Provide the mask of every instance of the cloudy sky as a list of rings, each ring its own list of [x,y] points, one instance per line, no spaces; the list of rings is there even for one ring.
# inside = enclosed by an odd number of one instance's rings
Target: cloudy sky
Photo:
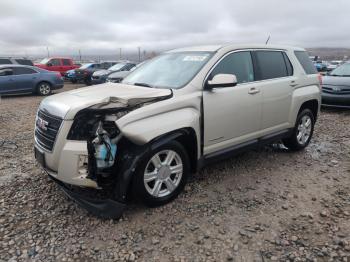
[[[162,50],[189,45],[221,43],[264,43],[268,36],[271,35],[271,43],[296,45],[306,47],[350,47],[349,27],[350,23],[350,0],[344,0],[239,0],[138,0],[100,0],[96,1],[82,0],[0,0],[0,54],[17,55],[37,55],[46,54],[46,46],[48,46],[51,54],[76,54],[79,49],[85,54],[104,54],[119,53],[119,48],[131,52],[141,46],[144,51]]]

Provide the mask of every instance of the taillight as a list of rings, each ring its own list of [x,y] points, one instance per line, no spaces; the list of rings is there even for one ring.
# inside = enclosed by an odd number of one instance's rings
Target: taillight
[[[322,75],[320,74],[318,74],[318,79],[321,86],[322,86]]]

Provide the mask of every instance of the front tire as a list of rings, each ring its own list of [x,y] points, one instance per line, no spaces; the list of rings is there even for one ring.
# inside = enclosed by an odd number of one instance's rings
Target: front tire
[[[52,90],[51,88],[51,84],[47,82],[42,82],[38,84],[37,89],[37,93],[42,96],[46,96],[51,94]]]
[[[304,109],[304,110],[300,112],[297,118],[296,123],[291,136],[288,138],[283,140],[283,144],[288,148],[293,151],[298,151],[303,149],[308,146],[312,137],[314,129],[315,122],[315,118],[311,110],[309,109]]]
[[[178,196],[185,186],[190,170],[189,158],[186,151],[182,145],[174,140],[168,143],[159,147],[151,152],[141,160],[139,165],[136,170],[132,185],[132,189],[134,197],[148,206],[153,207],[163,205],[171,201]]]

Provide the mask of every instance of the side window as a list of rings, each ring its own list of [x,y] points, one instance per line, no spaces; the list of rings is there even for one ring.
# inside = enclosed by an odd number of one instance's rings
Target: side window
[[[292,76],[294,71],[293,72],[293,67],[286,53],[283,52],[283,54],[287,70],[287,72],[288,76]]]
[[[2,76],[6,76],[13,75],[13,70],[10,68],[0,68],[0,77]]]
[[[284,57],[283,52],[277,51],[257,51],[255,52],[260,72],[259,80],[263,80],[270,79],[279,78],[288,76],[287,68]]]
[[[22,67],[15,67],[14,70],[14,75],[20,75],[33,74],[37,73],[36,71],[30,68]]]
[[[315,67],[309,57],[306,51],[296,51],[294,52],[299,62],[302,66],[306,74],[317,74],[317,71]]]
[[[245,83],[254,81],[254,72],[252,59],[249,51],[240,52],[232,53],[228,55],[223,59],[219,62],[210,75],[211,80],[215,75],[220,74],[232,74],[236,75],[238,83]]]
[[[51,64],[53,65],[51,66],[60,66],[61,64],[59,59],[52,59],[48,62]]]
[[[9,59],[4,59],[0,58],[0,64],[12,64],[11,60]]]
[[[33,64],[31,60],[27,59],[16,59],[16,61],[18,64],[25,65],[33,66]]]
[[[68,59],[62,59],[62,62],[64,66],[70,66],[71,64],[70,65],[70,60]]]

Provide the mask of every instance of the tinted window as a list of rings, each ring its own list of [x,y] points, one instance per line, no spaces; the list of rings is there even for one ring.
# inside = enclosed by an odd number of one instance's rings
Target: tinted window
[[[9,59],[1,59],[0,57],[0,64],[12,64],[11,60]]]
[[[260,70],[259,79],[262,80],[277,78],[284,77],[288,76],[287,68],[283,54],[283,52],[275,51],[255,51],[259,69]]]
[[[287,70],[287,72],[288,76],[294,75],[293,74],[293,68],[291,63],[287,55],[285,55],[287,54],[283,52],[283,55],[284,57]]]
[[[60,66],[61,64],[60,65],[60,60],[58,59],[52,59],[48,62],[53,66]]]
[[[70,66],[70,60],[68,59],[62,59],[63,65],[66,66]]]
[[[232,74],[236,75],[238,83],[244,83],[254,81],[254,73],[252,60],[250,52],[238,52],[227,55],[224,59],[222,59],[219,63],[214,69],[211,73],[210,79],[218,74]]]
[[[17,75],[32,74],[37,73],[36,71],[30,68],[20,67],[15,67],[14,70],[14,74]]]
[[[316,68],[315,67],[311,61],[306,51],[296,51],[294,52],[298,60],[302,66],[306,74],[317,74]]]
[[[15,60],[18,64],[25,65],[33,66],[33,64],[31,60],[25,59],[17,59]]]
[[[13,74],[13,70],[10,68],[1,68],[0,71],[0,76],[4,76],[11,75]]]

